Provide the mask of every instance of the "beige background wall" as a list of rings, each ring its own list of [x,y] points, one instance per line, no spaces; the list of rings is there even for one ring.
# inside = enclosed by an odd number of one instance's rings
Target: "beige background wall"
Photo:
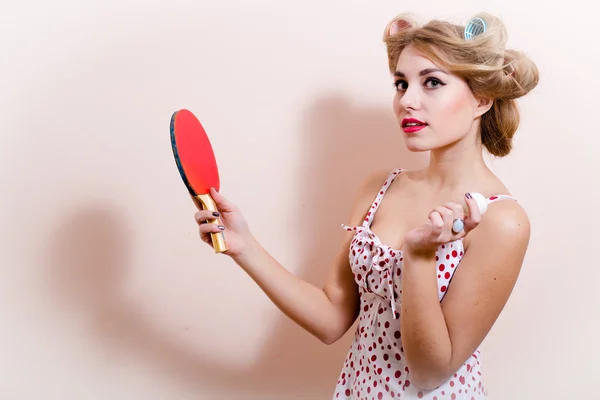
[[[173,110],[187,107],[198,114],[210,134],[221,169],[222,192],[242,208],[258,238],[289,269],[319,286],[345,235],[338,224],[345,222],[356,186],[372,168],[417,167],[427,159],[406,153],[390,109],[393,92],[380,37],[387,20],[404,11],[463,22],[482,9],[503,16],[510,33],[510,45],[527,51],[541,67],[541,86],[521,102],[523,118],[514,153],[506,159],[489,161],[529,212],[533,228],[531,245],[522,274],[508,306],[484,344],[484,369],[489,390],[495,400],[580,399],[597,396],[593,380],[600,374],[598,217],[600,168],[598,118],[599,66],[594,13],[580,0],[550,6],[515,0],[496,2],[434,0],[407,5],[399,1],[306,1],[293,3],[270,0],[240,1],[107,1],[5,1],[0,12],[0,178],[2,193],[0,250],[0,398],[10,400],[62,400],[329,399],[352,333],[332,347],[324,346],[284,318],[255,285],[229,259],[215,255],[197,238],[193,207],[178,176],[169,146],[168,123]]]

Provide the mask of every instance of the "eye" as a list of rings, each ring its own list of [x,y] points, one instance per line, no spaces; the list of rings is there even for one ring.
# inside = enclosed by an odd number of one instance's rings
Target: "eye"
[[[432,89],[446,85],[438,79],[436,78],[428,78],[425,82],[425,86]]]
[[[406,90],[408,85],[408,83],[402,80],[398,80],[394,82],[394,86],[397,91],[404,90]]]

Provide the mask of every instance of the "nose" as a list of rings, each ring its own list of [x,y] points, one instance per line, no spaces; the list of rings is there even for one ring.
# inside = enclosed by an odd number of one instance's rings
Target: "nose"
[[[412,110],[420,108],[420,95],[418,86],[414,85],[410,85],[401,95],[398,101],[399,105],[402,109],[407,110],[412,109]]]

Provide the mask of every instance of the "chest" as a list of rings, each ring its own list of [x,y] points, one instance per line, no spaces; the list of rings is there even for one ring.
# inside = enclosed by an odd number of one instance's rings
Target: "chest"
[[[374,232],[366,227],[361,230],[357,231],[350,245],[349,252],[349,260],[356,283],[367,293],[393,301],[401,302],[402,292],[402,279],[403,259],[402,252],[382,242]],[[448,288],[450,282],[464,254],[464,249],[461,239],[439,246],[436,252],[436,260],[435,271],[431,271],[437,275],[438,291],[440,302]]]
[[[386,201],[382,202],[373,218],[370,227],[371,231],[376,234],[380,241],[394,249],[402,250],[405,236],[409,231],[429,222],[429,214],[437,203],[436,200],[424,201],[418,197],[410,197],[405,194],[401,196],[395,196],[393,192],[386,195]]]

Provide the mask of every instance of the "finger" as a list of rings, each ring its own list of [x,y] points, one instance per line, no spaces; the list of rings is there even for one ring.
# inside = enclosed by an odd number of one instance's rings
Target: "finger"
[[[444,225],[444,220],[442,216],[439,212],[434,210],[429,215],[429,219],[431,223],[432,229],[432,236],[433,236],[437,237],[443,233],[445,224]]]
[[[481,213],[478,205],[475,199],[468,193],[465,193],[465,199],[466,203],[469,210],[469,217],[465,221],[465,230],[469,231],[475,228],[480,223],[481,219]]]
[[[203,242],[207,244],[210,248],[214,250],[214,244],[212,238],[213,237],[209,234],[203,234],[202,239]]]
[[[457,203],[452,202],[444,203],[444,207],[448,208],[448,209],[452,210],[452,221],[450,227],[451,234],[460,236],[461,234],[462,236],[465,229],[465,225],[464,221],[465,217],[465,211],[462,205]],[[456,232],[454,230],[454,223],[457,219],[463,221],[463,230]]]
[[[465,221],[465,210],[462,204],[452,202],[444,204],[444,208],[445,207],[452,210],[452,223],[450,226],[450,231],[452,235],[459,238],[467,234],[467,225]],[[462,221],[462,230],[460,226],[455,226],[454,223],[458,220]],[[454,228],[460,229],[457,233]],[[458,221],[456,225],[461,225]]]
[[[454,211],[451,209],[444,206],[439,206],[435,208],[434,207],[434,211],[438,212],[441,216],[443,220],[443,225],[444,223],[443,230],[445,232],[451,232],[454,219]]]
[[[200,225],[199,229],[202,234],[206,234],[215,233],[221,232],[225,230],[225,226],[211,223],[206,223]]]
[[[212,246],[212,239],[210,234],[206,233],[204,233],[200,232],[200,237],[202,241]]]
[[[216,218],[220,217],[220,213],[216,211],[206,210],[202,210],[197,212],[193,215],[198,224],[199,223],[203,223],[207,221],[216,219]]]
[[[465,211],[462,205],[457,203],[452,202],[448,202],[443,205],[445,207],[451,210],[452,210],[453,215],[452,220],[459,219],[464,219],[465,217]]]

